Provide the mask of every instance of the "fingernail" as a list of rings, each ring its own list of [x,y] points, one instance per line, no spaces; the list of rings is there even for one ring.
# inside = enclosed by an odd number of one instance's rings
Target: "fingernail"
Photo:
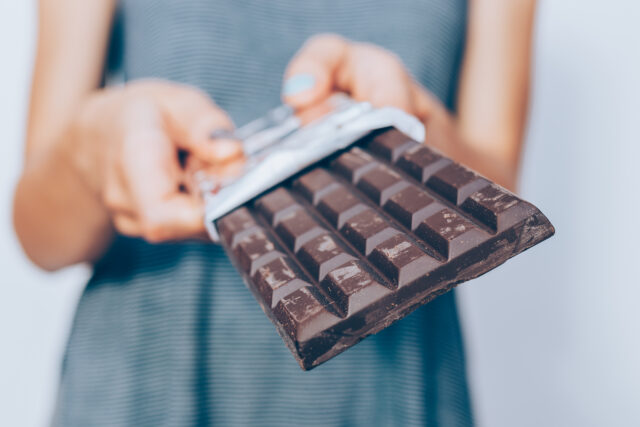
[[[291,96],[296,95],[312,88],[315,84],[315,77],[310,74],[302,73],[304,74],[298,74],[291,77],[286,80],[283,86],[282,94],[285,96]]]

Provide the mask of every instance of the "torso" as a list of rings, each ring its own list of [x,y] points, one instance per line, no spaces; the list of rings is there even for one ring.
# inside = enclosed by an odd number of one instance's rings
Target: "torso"
[[[203,425],[363,425],[471,425],[461,340],[453,293],[441,296],[405,319],[310,372],[301,372],[277,333],[217,245],[197,243],[152,245],[139,240],[120,238],[99,264],[80,302],[66,356],[55,424],[67,426],[93,425],[180,426]],[[123,0],[119,21],[121,40],[118,63],[126,79],[157,77],[190,84],[205,90],[240,125],[279,104],[282,74],[289,59],[308,37],[319,32],[336,32],[352,39],[371,42],[392,50],[401,58],[415,77],[450,106],[456,85],[465,27],[465,2],[461,0],[339,1],[215,1]]]

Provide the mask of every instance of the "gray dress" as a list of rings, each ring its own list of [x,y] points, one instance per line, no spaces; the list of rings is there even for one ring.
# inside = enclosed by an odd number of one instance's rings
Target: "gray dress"
[[[461,338],[453,293],[445,294],[383,332],[369,338],[329,362],[309,372],[301,371],[275,330],[217,245],[191,242],[153,245],[140,240],[120,237],[95,268],[95,272],[80,301],[64,361],[54,425],[63,426],[320,426],[465,426],[472,425]],[[400,56],[414,76],[450,106],[455,89],[464,36],[466,4],[463,0],[336,1],[249,0],[125,0],[120,4],[110,65],[123,71],[126,79],[156,77],[187,83],[205,90],[239,125],[278,104],[282,73],[289,59],[308,36],[322,32],[336,32],[353,39],[372,42],[390,49]]]

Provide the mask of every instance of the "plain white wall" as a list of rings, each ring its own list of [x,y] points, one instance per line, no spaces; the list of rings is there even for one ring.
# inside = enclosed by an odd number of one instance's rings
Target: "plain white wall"
[[[640,235],[636,218],[640,207],[636,161],[640,158],[637,124],[640,120],[640,1],[542,0],[538,16],[531,117],[522,182],[522,194],[542,208],[558,229],[555,237],[491,273],[459,289],[477,417],[481,426],[640,426],[640,367],[640,316],[635,308],[640,298],[640,281],[631,275],[637,270]],[[0,281],[0,426],[44,427],[51,411],[61,355],[77,297],[89,271],[77,267],[53,275],[38,272],[22,255],[11,226],[10,200],[21,163],[21,146],[33,50],[35,18],[33,1],[0,2],[0,52],[4,53],[0,73],[0,122],[4,140],[0,147],[0,268],[4,275]]]

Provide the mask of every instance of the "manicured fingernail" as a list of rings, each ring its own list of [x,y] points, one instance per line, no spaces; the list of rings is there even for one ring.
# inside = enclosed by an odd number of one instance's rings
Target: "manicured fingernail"
[[[283,86],[282,94],[285,96],[291,96],[296,95],[312,88],[315,84],[315,77],[310,74],[302,73],[304,74],[298,74],[291,77],[286,80]]]

